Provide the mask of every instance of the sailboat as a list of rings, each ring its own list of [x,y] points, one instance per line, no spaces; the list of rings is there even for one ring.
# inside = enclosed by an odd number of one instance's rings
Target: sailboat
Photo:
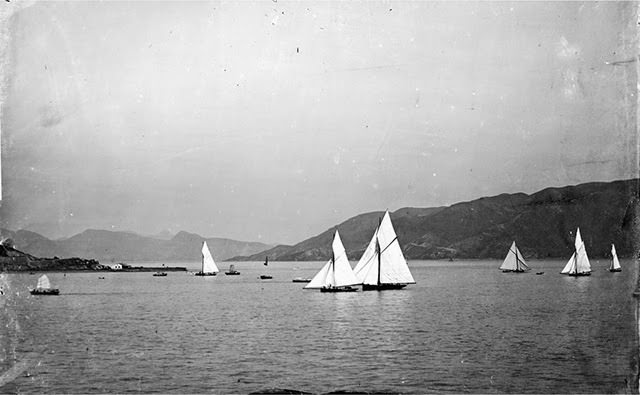
[[[354,273],[351,267],[344,247],[340,238],[338,230],[336,228],[332,245],[332,257],[320,270],[304,288],[307,289],[320,289],[321,292],[354,292],[358,289],[351,286],[362,284]]]
[[[194,274],[197,276],[214,276],[220,271],[216,265],[208,247],[206,241],[203,241],[202,250],[201,249],[202,255],[202,270]]]
[[[403,254],[390,218],[390,215],[387,209],[369,244],[355,268],[354,271],[359,280],[363,283],[363,291],[372,290],[402,289],[408,284],[415,284],[415,281],[410,271]]]
[[[617,255],[614,243],[613,245],[612,243],[612,247],[611,251],[612,257],[611,264],[609,270],[611,272],[621,272],[621,268],[619,260],[617,256]]]
[[[274,278],[270,275],[266,274],[261,274],[260,277],[260,279],[267,280],[265,279],[270,279]],[[266,256],[265,259],[264,266],[268,266],[268,256]]]
[[[59,295],[59,290],[51,287],[50,281],[46,275],[42,275],[37,282],[36,288],[29,291],[33,295]]]
[[[518,249],[516,245],[515,241],[513,241],[508,253],[502,264],[499,268],[504,272],[508,272],[521,273],[530,270],[525,261],[522,255]]]
[[[229,267],[229,270],[224,273],[227,275],[240,275],[240,272],[236,270],[235,269],[235,265],[231,264]]]
[[[585,246],[583,241],[581,237],[579,228],[577,228],[576,236],[575,241],[575,251],[561,272],[561,274],[566,274],[570,276],[587,276],[591,274],[591,269]]]

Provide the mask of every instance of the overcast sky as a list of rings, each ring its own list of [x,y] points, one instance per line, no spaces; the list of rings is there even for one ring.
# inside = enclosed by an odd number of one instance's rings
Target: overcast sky
[[[533,192],[546,187],[636,177],[635,102],[636,68],[634,48],[636,3],[523,2],[288,2],[274,1],[250,2],[5,2],[2,6],[3,29],[2,58],[2,226],[12,229],[28,228],[52,237],[66,236],[90,228],[129,230],[145,234],[184,230],[210,236],[277,243],[296,243],[359,213],[377,210],[445,205],[504,192]]]

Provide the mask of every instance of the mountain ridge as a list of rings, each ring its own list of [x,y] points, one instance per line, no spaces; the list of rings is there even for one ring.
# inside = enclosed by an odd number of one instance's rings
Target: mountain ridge
[[[390,213],[405,256],[409,259],[484,258],[503,259],[511,243],[514,239],[526,258],[567,258],[571,256],[576,227],[580,227],[590,256],[594,258],[609,257],[611,243],[615,243],[619,256],[634,256],[638,250],[636,230],[638,226],[638,178],[608,182],[593,182],[561,187],[549,187],[531,194],[522,193],[502,194],[456,203],[449,206],[422,209],[418,208],[403,208]],[[348,219],[340,224],[288,248],[279,247],[261,252],[262,257],[268,255],[270,260],[326,260],[331,254],[331,237],[337,227],[351,260],[358,260],[376,229],[376,218],[381,217],[383,212],[373,212],[358,215]],[[233,257],[229,260],[259,260],[259,255]]]
[[[147,261],[168,262],[199,261],[201,257],[201,245],[203,241],[207,242],[216,260],[222,261],[233,256],[241,254],[253,254],[273,246],[257,242],[248,242],[224,238],[206,237],[184,231],[178,233],[168,240],[145,236],[133,232],[96,229],[87,229],[68,238],[52,240],[35,232],[24,230],[13,231],[6,229],[0,229],[0,235],[5,238],[11,238],[18,249],[34,256],[49,257],[70,257],[83,256],[98,260],[105,263],[112,262],[136,262]]]

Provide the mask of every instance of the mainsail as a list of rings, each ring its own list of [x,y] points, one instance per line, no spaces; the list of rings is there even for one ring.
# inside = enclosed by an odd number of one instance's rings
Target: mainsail
[[[610,271],[620,271],[621,269],[620,263],[616,252],[615,246],[616,245],[612,244],[611,255],[612,253],[612,259],[610,267]]]
[[[309,289],[328,287],[342,287],[361,284],[353,272],[347,257],[346,251],[341,241],[338,231],[336,229],[332,245],[332,257],[304,288]]]
[[[42,275],[38,280],[37,285],[36,287],[40,289],[47,289],[51,288],[51,285],[49,280],[47,276],[46,275]]]
[[[219,270],[215,263],[205,240],[202,247],[202,273],[215,273],[219,272]]]
[[[527,265],[522,255],[518,249],[514,240],[511,246],[509,251],[505,259],[500,267],[501,270],[506,271],[522,272],[530,269]]]
[[[390,213],[386,211],[367,248],[353,271],[363,284],[368,285],[399,284],[414,284],[415,282],[403,254],[390,218]]]
[[[574,242],[575,251],[561,272],[562,274],[577,275],[582,275],[590,273],[591,269],[585,246],[583,242],[581,237],[579,227],[576,233],[575,244]]]

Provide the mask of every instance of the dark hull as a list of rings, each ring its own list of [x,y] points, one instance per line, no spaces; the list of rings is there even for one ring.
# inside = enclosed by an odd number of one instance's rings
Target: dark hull
[[[536,275],[542,275],[545,273],[543,272],[537,272]]]
[[[29,292],[33,295],[59,295],[59,290],[57,289],[34,289]]]
[[[363,291],[370,291],[395,290],[402,289],[408,285],[406,284],[385,284],[375,285],[363,284]]]
[[[328,293],[347,292],[355,292],[358,290],[355,288],[350,287],[346,286],[348,287],[337,287],[327,288],[323,287],[319,290],[324,293]]]
[[[216,276],[217,273],[208,273],[198,272],[194,274],[197,276]]]
[[[272,279],[272,276],[266,275],[260,275],[260,279]]]
[[[589,272],[585,272],[587,273],[571,273],[567,275],[574,277],[585,276],[589,276],[592,274]]]
[[[523,270],[502,270],[503,273],[524,273],[527,271]]]
[[[609,269],[610,272],[620,272],[623,270],[619,269]]]
[[[312,281],[309,279],[293,279],[292,282],[297,283],[308,283]]]
[[[154,273],[153,276],[162,277],[168,276],[167,275],[167,273]]]
[[[234,272],[225,272],[225,275],[240,275],[240,272],[236,271],[232,271]]]

